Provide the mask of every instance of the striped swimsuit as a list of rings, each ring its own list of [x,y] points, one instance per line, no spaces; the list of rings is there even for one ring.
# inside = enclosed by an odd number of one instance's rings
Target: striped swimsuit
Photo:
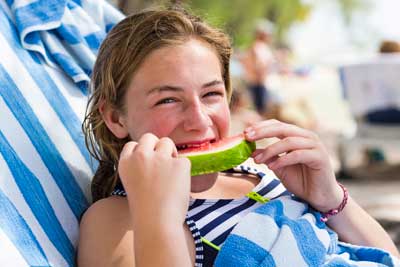
[[[244,216],[261,205],[267,199],[271,199],[290,194],[284,187],[279,180],[273,177],[267,177],[265,174],[247,166],[239,166],[226,172],[235,173],[246,173],[254,175],[260,178],[260,183],[248,194],[244,197],[237,199],[213,199],[209,200],[205,199],[191,199],[186,219],[186,222],[194,238],[196,250],[196,254],[195,267],[211,267],[218,253],[219,247],[222,246],[225,240],[234,227],[240,220]],[[119,183],[111,195],[127,196],[123,188]]]

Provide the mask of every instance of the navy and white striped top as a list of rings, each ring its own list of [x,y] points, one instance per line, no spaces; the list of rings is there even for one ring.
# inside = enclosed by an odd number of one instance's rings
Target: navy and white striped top
[[[195,266],[200,267],[202,266],[207,267],[212,266],[217,255],[218,250],[203,242],[201,238],[205,239],[217,246],[221,246],[235,225],[247,214],[258,207],[263,204],[245,196],[238,199],[191,199],[187,215],[186,222],[194,238],[196,250],[196,257]],[[257,169],[241,165],[227,172],[247,173],[256,176],[261,179],[259,184],[253,188],[252,192],[255,192],[266,198],[271,199],[290,194],[284,187],[278,179],[274,177],[268,177],[262,172],[257,171]],[[127,196],[121,184],[119,184],[112,193],[112,195]]]

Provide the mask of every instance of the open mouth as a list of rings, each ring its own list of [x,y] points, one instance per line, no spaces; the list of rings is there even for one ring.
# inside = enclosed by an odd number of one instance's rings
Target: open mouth
[[[176,145],[178,151],[182,150],[191,149],[196,149],[208,147],[211,144],[217,142],[215,141],[217,140],[213,139],[211,140],[210,140],[198,142],[189,143],[181,144]]]

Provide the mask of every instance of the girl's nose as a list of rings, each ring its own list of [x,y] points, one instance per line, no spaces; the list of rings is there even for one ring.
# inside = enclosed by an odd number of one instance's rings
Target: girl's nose
[[[200,103],[196,103],[187,108],[186,112],[183,126],[185,131],[202,131],[207,129],[212,125],[212,121],[205,107]]]

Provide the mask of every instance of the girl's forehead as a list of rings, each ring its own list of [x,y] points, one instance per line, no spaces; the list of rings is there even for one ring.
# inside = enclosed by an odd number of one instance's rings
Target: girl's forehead
[[[204,42],[196,40],[191,40],[180,45],[168,46],[155,50],[147,56],[141,65],[137,70],[133,76],[131,85],[135,87],[141,87],[142,90],[151,87],[163,85],[176,85],[183,86],[184,84],[179,85],[179,83],[187,83],[194,86],[215,80],[222,79],[221,68],[221,64],[216,52],[211,46]]]
[[[170,45],[164,46],[160,48],[154,50],[145,57],[143,65],[146,66],[146,64],[155,67],[159,66],[161,64],[154,65],[155,62],[162,63],[171,63],[181,61],[180,63],[189,63],[195,60],[200,60],[205,57],[209,58],[212,57],[218,59],[218,57],[216,49],[206,42],[196,39],[189,39],[189,40],[180,44]]]

